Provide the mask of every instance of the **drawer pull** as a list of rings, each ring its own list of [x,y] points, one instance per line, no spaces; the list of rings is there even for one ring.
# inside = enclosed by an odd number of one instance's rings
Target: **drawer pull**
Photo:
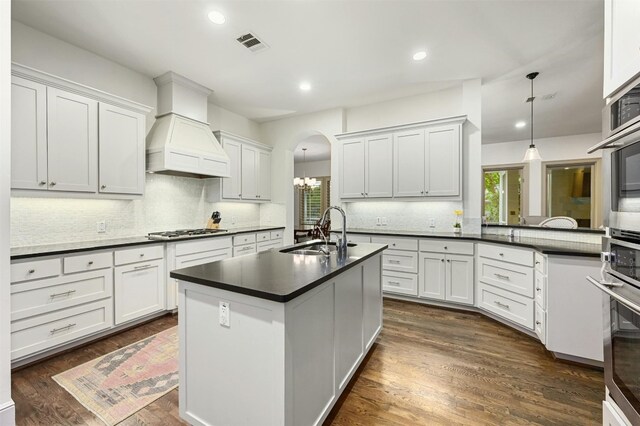
[[[502,303],[498,301],[494,301],[494,303],[498,306],[506,309],[510,309],[510,306],[507,304]]]
[[[140,253],[139,255],[140,257],[144,257],[145,254],[144,253]]]
[[[69,296],[76,292],[76,290],[70,290],[65,292],[52,294],[50,296],[51,299],[53,299],[57,297],[66,296],[64,297]]]
[[[39,185],[42,186],[46,185],[46,181],[41,181],[40,180]]]
[[[494,275],[498,278],[504,280],[508,280],[506,281],[510,280],[510,277],[502,274],[494,273]]]
[[[448,250],[448,247],[446,246],[444,246],[444,250]]]
[[[89,261],[88,264],[90,266],[94,264],[94,262],[93,261]]]
[[[66,331],[70,329],[75,326],[76,326],[76,323],[72,323],[65,326],[59,328],[55,328],[50,331],[51,336],[52,335],[62,331]]]
[[[541,322],[540,321],[536,321],[536,325],[541,325]]]
[[[396,245],[396,243],[392,243],[392,246],[395,247]]]
[[[146,264],[148,265],[135,266],[134,268],[135,270],[139,270],[149,268],[153,265],[150,264]]]
[[[400,285],[400,282],[396,281],[388,281],[389,284],[398,285]]]
[[[30,269],[29,268],[28,273],[31,274],[35,273],[35,269]]]
[[[391,259],[387,261],[390,263],[396,264],[400,264],[400,261],[398,260]]]
[[[499,253],[499,256],[504,256],[504,253]]]
[[[446,260],[443,258],[442,257],[441,262],[444,262]]]
[[[541,263],[539,261],[535,261],[535,264],[538,265]]]

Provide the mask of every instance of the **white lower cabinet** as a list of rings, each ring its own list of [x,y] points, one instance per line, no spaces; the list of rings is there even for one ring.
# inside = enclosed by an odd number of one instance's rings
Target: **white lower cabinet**
[[[473,256],[453,255],[446,255],[446,266],[445,299],[450,302],[472,305],[474,304],[474,263]]]
[[[631,424],[622,413],[617,410],[613,402],[603,401],[602,406],[602,411],[603,419],[602,426],[631,426]]]
[[[414,296],[418,295],[418,278],[416,274],[406,273],[394,271],[383,270],[382,281],[382,287],[385,292]]]
[[[440,240],[420,240],[420,250],[442,250],[443,252],[422,251],[419,256],[419,297],[469,305],[474,305],[474,270],[473,243],[463,242],[451,242]]]
[[[537,303],[534,304],[535,313],[534,320],[535,318],[534,330],[536,334],[542,343],[546,345],[546,313],[542,307]]]
[[[477,290],[478,306],[480,308],[502,317],[514,323],[527,328],[533,331],[534,319],[534,304],[533,299],[522,296],[512,292],[479,282]]]
[[[142,262],[116,267],[114,284],[115,296],[115,325],[121,324],[144,316],[165,309],[165,263],[163,259],[146,262]]]

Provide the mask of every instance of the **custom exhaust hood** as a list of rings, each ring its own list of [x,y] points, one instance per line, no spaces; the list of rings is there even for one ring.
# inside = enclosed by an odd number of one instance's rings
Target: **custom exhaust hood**
[[[230,160],[211,130],[207,121],[207,98],[211,90],[173,72],[168,72],[154,79],[158,89],[158,102],[156,119],[146,139],[147,172],[202,178],[230,176]]]

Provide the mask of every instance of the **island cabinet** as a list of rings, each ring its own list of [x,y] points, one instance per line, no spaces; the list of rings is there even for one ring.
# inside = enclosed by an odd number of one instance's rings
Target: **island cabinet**
[[[381,256],[379,252],[285,303],[180,280],[180,379],[179,398],[180,416],[189,423],[197,425],[321,425],[380,333],[382,324]],[[260,255],[240,258],[249,265],[260,261]],[[279,252],[276,256],[293,256]]]

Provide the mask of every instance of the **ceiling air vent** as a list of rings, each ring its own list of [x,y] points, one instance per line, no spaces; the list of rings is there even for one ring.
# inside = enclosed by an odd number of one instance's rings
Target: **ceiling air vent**
[[[237,41],[252,52],[256,52],[264,50],[270,47],[263,42],[254,34],[249,32],[237,38]]]

